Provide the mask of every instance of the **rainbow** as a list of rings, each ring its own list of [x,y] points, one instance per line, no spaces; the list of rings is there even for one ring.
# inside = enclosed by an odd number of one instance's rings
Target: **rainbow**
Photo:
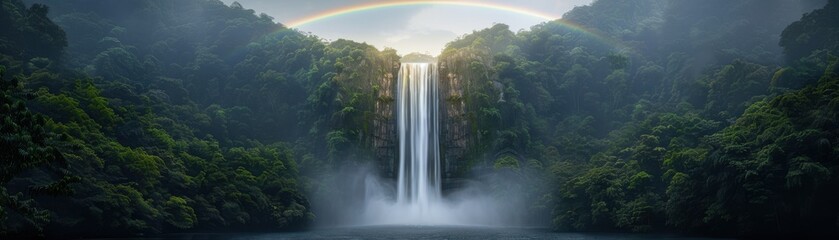
[[[594,38],[601,42],[614,47],[625,49],[626,47],[623,43],[596,30],[592,30],[578,24],[559,18],[561,17],[527,9],[504,5],[503,4],[463,1],[439,0],[405,0],[403,1],[398,1],[380,2],[349,6],[342,8],[328,10],[290,21],[286,26],[288,29],[295,29],[307,24],[345,15],[355,13],[388,8],[408,6],[431,5],[465,6],[504,11],[528,16],[560,24],[569,29]]]
[[[294,28],[314,22],[353,13],[386,8],[406,6],[425,5],[439,5],[460,6],[475,7],[498,10],[520,14],[537,18],[549,21],[555,19],[559,19],[559,17],[526,9],[498,4],[475,2],[451,1],[427,0],[408,0],[406,1],[384,2],[364,4],[329,10],[288,22],[287,28]]]

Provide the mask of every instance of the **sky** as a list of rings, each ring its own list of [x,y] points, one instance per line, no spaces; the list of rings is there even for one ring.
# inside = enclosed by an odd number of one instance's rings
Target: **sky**
[[[473,31],[489,27],[496,23],[503,23],[509,25],[511,30],[527,29],[547,20],[523,14],[494,9],[467,6],[435,5],[425,5],[399,6],[351,13],[328,18],[295,27],[301,31],[311,33],[327,40],[347,39],[370,44],[380,49],[387,47],[396,49],[400,55],[415,52],[436,55],[440,53],[447,43]],[[287,25],[298,20],[332,10],[367,4],[400,1],[366,0],[222,0],[228,4],[237,1],[245,8],[254,10],[258,13],[265,13],[273,17],[275,21]],[[589,4],[594,0],[519,0],[515,1],[491,0],[470,0],[469,2],[508,6],[523,9],[558,18],[575,7]]]

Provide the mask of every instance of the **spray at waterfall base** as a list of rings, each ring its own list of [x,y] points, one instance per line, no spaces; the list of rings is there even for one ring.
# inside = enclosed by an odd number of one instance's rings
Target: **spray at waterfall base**
[[[483,168],[472,173],[468,180],[462,180],[458,187],[442,192],[442,186],[439,143],[440,129],[438,79],[437,65],[425,63],[403,63],[400,68],[396,90],[396,117],[398,141],[398,166],[396,179],[380,177],[368,168],[345,170],[346,181],[339,180],[335,183],[351,185],[337,188],[346,190],[347,196],[334,196],[330,198],[344,202],[338,205],[348,208],[330,218],[338,219],[336,225],[462,225],[485,226],[523,226],[535,222],[532,212],[532,189],[539,188],[540,181],[525,178],[526,174],[519,170]]]

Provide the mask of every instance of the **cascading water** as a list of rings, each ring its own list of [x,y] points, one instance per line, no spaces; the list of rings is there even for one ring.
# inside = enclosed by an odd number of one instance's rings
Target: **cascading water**
[[[436,65],[425,63],[403,63],[398,76],[397,91],[397,123],[399,135],[399,166],[397,192],[397,203],[408,206],[410,211],[414,214],[423,215],[431,209],[431,205],[439,202],[441,177],[439,150],[439,122],[438,115],[439,97],[437,85],[438,79]]]
[[[398,178],[396,187],[395,200],[388,192],[389,187],[375,178],[368,178],[366,185],[366,202],[365,216],[367,224],[421,224],[425,225],[450,224],[453,219],[446,211],[441,194],[441,170],[439,146],[440,125],[438,120],[439,112],[438,73],[436,65],[428,63],[403,63],[400,68],[396,90],[396,113],[399,148],[399,165],[397,171]]]
[[[399,148],[399,165],[397,171],[398,176],[395,188],[391,181],[381,179],[369,174],[365,179],[365,207],[358,223],[366,225],[500,225],[510,218],[499,215],[502,209],[512,209],[501,203],[478,188],[466,188],[454,193],[449,193],[447,199],[443,198],[441,192],[441,168],[439,138],[440,133],[438,75],[437,66],[429,63],[403,63],[399,72],[396,93],[396,114]]]

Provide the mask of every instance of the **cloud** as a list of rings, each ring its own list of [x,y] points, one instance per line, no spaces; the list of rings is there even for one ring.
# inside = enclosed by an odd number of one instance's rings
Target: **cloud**
[[[443,30],[461,33],[468,33],[474,30],[490,27],[495,23],[503,23],[511,26],[512,29],[527,28],[542,22],[547,21],[540,18],[492,9],[478,8],[462,6],[434,6],[422,10],[411,17],[408,28],[417,30],[430,29]]]
[[[373,43],[376,47],[388,47],[396,49],[398,53],[402,55],[413,52],[416,52],[435,55],[440,53],[447,42],[451,41],[459,35],[451,31],[435,29],[427,29],[425,30],[404,30],[389,32],[383,32],[382,35],[387,37],[381,37],[386,40],[384,41]]]
[[[397,35],[392,35],[388,37],[385,38],[385,42],[388,43],[395,43],[411,38],[411,35],[409,34],[401,34]],[[382,35],[386,35],[388,34],[384,34]]]

